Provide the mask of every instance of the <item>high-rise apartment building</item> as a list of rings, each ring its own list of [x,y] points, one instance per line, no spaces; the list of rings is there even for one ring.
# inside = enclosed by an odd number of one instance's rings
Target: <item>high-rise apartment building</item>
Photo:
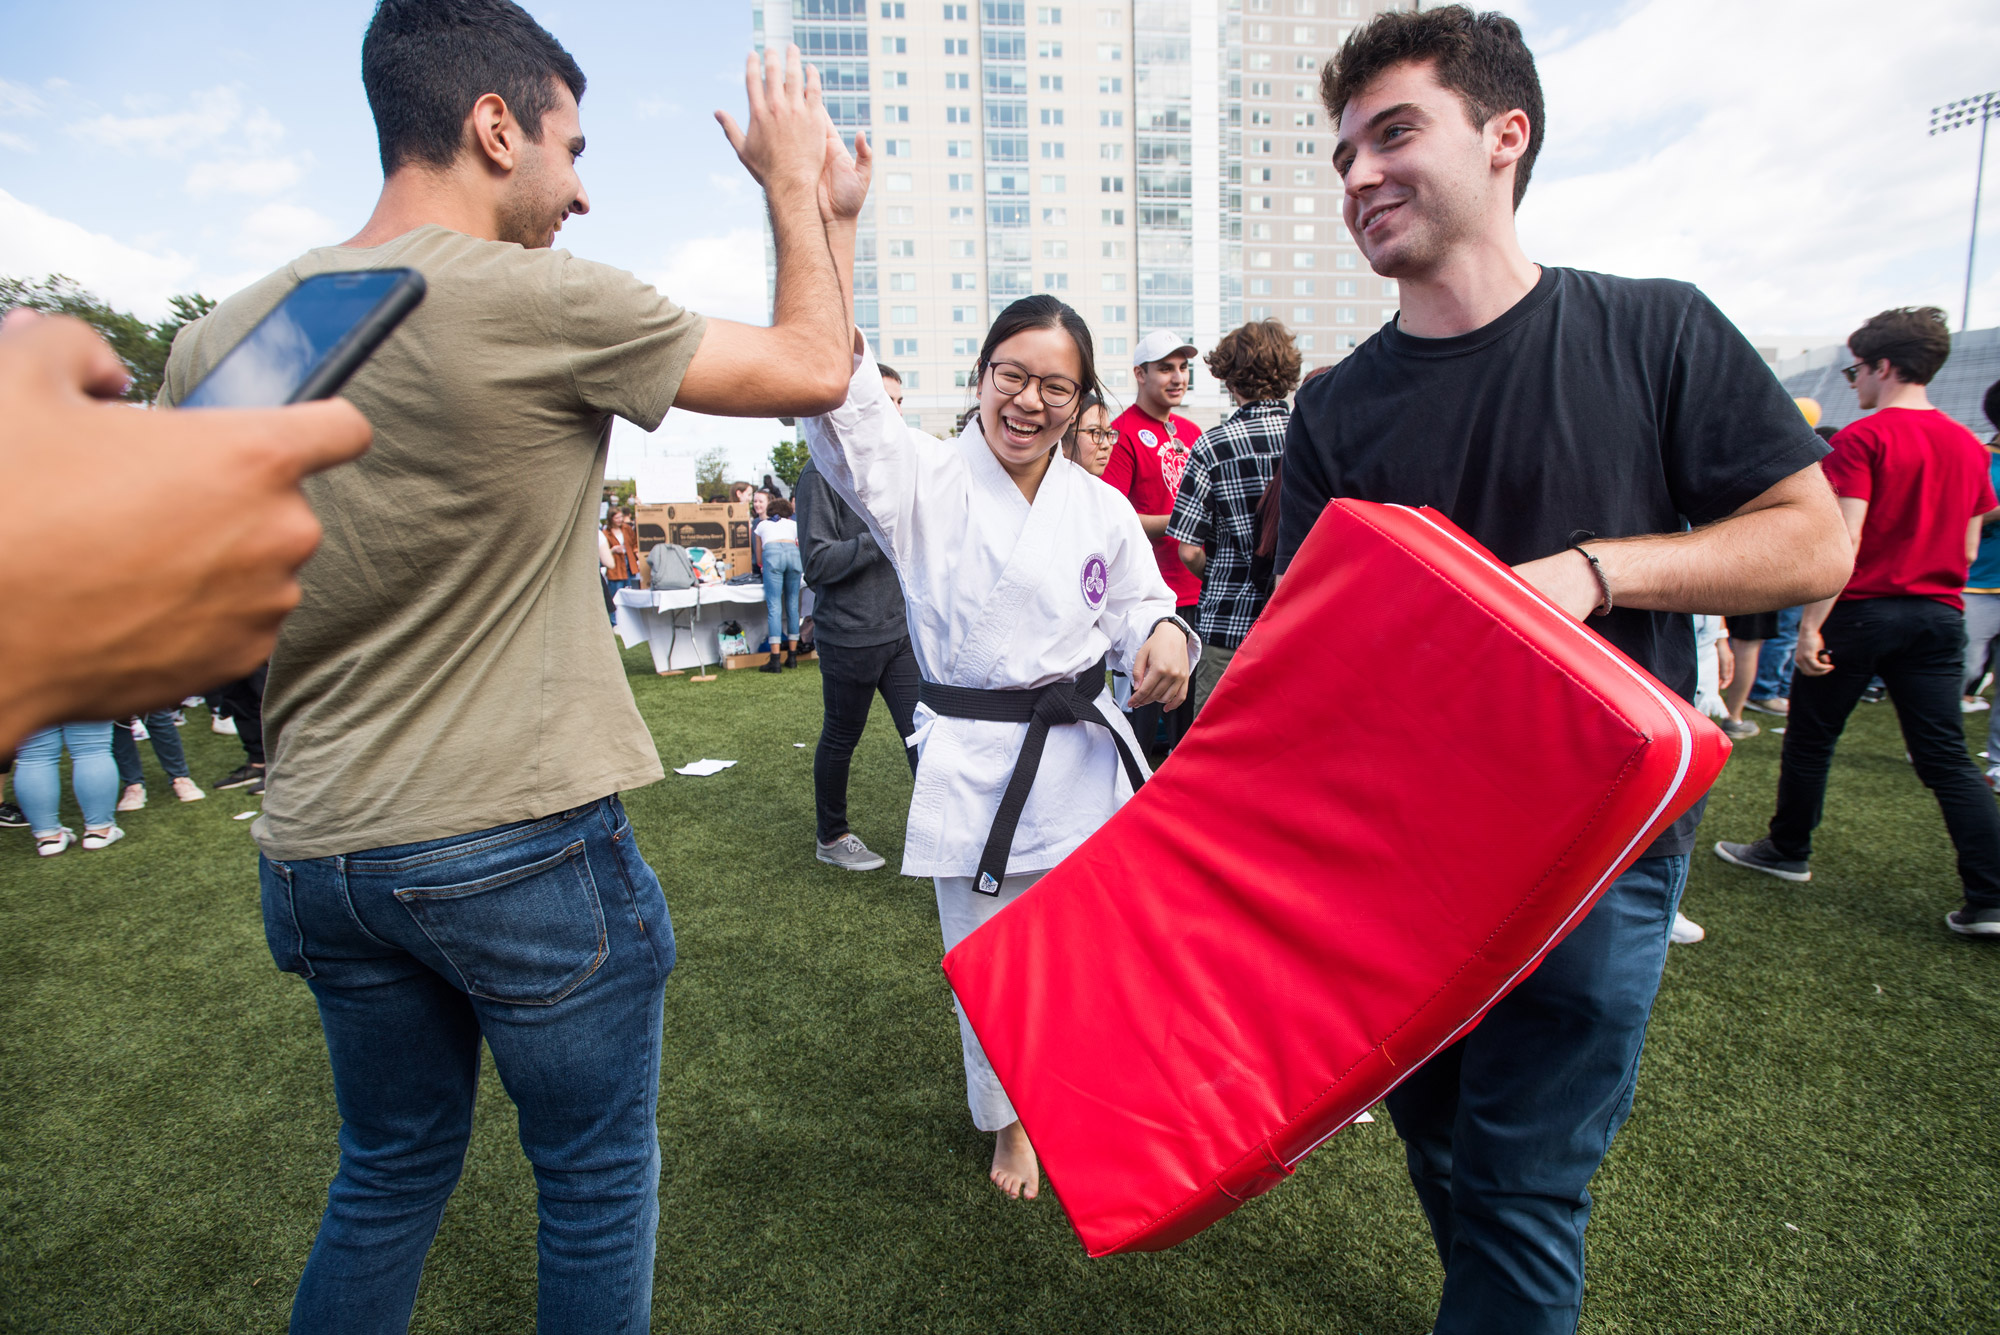
[[[1036,291],[1060,295],[1091,323],[1106,384],[1129,402],[1131,343],[1148,328],[1174,328],[1205,350],[1244,319],[1280,318],[1295,332],[1309,368],[1339,359],[1395,309],[1394,283],[1372,274],[1342,224],[1330,129],[1318,98],[1319,67],[1358,22],[1398,4],[1374,0],[751,0],[756,45],[793,41],[821,70],[829,108],[844,134],[866,128],[877,153],[872,197],[861,223],[855,282],[857,319],[882,357],[906,376],[905,412],[919,427],[945,435],[965,406],[972,363],[991,319],[1010,302]],[[1226,411],[1226,395],[1198,371],[1188,415],[1210,425]]]

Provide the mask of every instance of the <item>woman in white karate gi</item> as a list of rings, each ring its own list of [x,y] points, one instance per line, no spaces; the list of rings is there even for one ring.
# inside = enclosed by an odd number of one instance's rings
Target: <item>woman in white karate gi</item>
[[[1080,315],[1051,296],[1014,302],[991,327],[977,363],[977,411],[956,441],[942,442],[908,426],[882,387],[873,355],[859,335],[848,398],[838,410],[803,423],[815,465],[839,494],[862,515],[899,574],[924,687],[910,744],[920,749],[902,872],[934,877],[946,950],[1010,903],[1104,823],[1145,775],[1143,753],[1103,684],[1105,659],[1132,675],[1135,702],[1176,705],[1184,695],[1200,647],[1193,631],[1175,617],[1175,602],[1130,502],[1059,452],[1085,394],[1098,389],[1091,336]],[[959,1015],[970,1108],[980,1130],[997,1133],[990,1177],[1011,1196],[1037,1196],[1040,1178],[1033,1149],[961,1010]],[[1040,722],[1027,722],[1039,699]]]

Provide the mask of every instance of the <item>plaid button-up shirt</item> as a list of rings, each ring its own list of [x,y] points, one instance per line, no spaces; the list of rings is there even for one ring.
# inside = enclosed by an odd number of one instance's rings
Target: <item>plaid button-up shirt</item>
[[[1249,577],[1255,542],[1255,511],[1283,453],[1290,411],[1281,400],[1261,400],[1244,405],[1221,424],[1203,433],[1194,447],[1165,533],[1182,543],[1213,547],[1203,574],[1198,630],[1204,642],[1232,649],[1239,646],[1262,609],[1264,599]]]

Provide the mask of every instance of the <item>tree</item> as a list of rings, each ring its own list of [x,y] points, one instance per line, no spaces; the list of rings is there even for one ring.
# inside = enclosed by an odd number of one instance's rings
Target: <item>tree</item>
[[[0,277],[0,310],[21,307],[79,317],[99,332],[130,370],[133,379],[125,397],[134,402],[149,403],[158,395],[173,339],[181,328],[212,310],[217,303],[198,294],[177,295],[170,299],[171,316],[154,325],[115,309],[65,275],[51,275],[39,281]]]
[[[696,481],[697,493],[706,500],[714,499],[719,495],[726,497],[728,490],[729,455],[726,446],[716,445],[696,457]]]
[[[798,479],[809,459],[808,446],[802,441],[781,441],[772,448],[770,458],[771,472],[782,482],[788,490],[796,488]]]

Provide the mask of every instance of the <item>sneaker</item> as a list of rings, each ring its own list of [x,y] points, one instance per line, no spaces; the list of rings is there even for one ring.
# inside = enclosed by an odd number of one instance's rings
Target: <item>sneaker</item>
[[[1670,941],[1674,944],[1691,944],[1701,942],[1705,937],[1705,929],[1677,911],[1670,933]]]
[[[1879,703],[1887,698],[1887,692],[1885,686],[1875,685],[1870,685],[1863,693],[1860,699],[1862,703]]]
[[[266,777],[263,767],[258,767],[255,778],[244,788],[245,794],[260,796],[266,792]]]
[[[1946,924],[1953,932],[1963,935],[2000,937],[2000,908],[1973,909],[1969,905],[1953,911],[1947,915]]]
[[[75,832],[67,827],[63,827],[53,834],[36,836],[38,855],[45,858],[59,855],[76,843]]]
[[[136,783],[125,786],[116,805],[116,810],[120,812],[136,811],[145,808],[147,793],[143,783]]]
[[[206,795],[194,782],[191,777],[183,776],[171,780],[171,788],[178,799],[185,803],[203,800]]]
[[[1725,717],[1717,720],[1717,726],[1733,741],[1744,740],[1758,735],[1762,730],[1756,722]]]
[[[86,829],[80,845],[86,851],[95,851],[104,849],[124,838],[126,832],[120,827],[114,824],[101,830]]]
[[[1984,779],[1987,786],[2000,793],[2000,765],[1994,765],[1986,769],[1984,773]]]
[[[0,802],[0,827],[17,828],[25,828],[28,824],[26,817],[19,807],[14,802]]]
[[[848,870],[859,871],[873,870],[884,866],[887,859],[867,848],[860,838],[850,832],[829,843],[816,843],[816,854],[820,861]]]
[[[1725,861],[1738,866],[1766,873],[1778,878],[1793,882],[1807,882],[1812,878],[1807,861],[1787,860],[1779,857],[1770,840],[1766,838],[1748,844],[1719,841],[1714,847],[1716,854]]]
[[[191,696],[183,699],[181,703],[181,708],[186,709],[202,707],[206,705],[206,701],[204,697],[198,696]]]
[[[176,709],[171,712],[171,721],[176,728],[184,727],[186,722],[185,712],[181,709]]]
[[[1788,716],[1789,706],[1789,699],[1784,697],[1774,697],[1770,698],[1752,698],[1746,701],[1746,708],[1757,712],[1782,717]]]
[[[262,779],[264,767],[246,762],[212,785],[219,790],[237,788],[252,784]]]
[[[234,719],[218,714],[211,714],[211,729],[213,733],[233,736],[238,734]]]
[[[1961,698],[1961,709],[1963,714],[1971,714],[1991,709],[1991,703],[1983,698],[1973,697]]]

